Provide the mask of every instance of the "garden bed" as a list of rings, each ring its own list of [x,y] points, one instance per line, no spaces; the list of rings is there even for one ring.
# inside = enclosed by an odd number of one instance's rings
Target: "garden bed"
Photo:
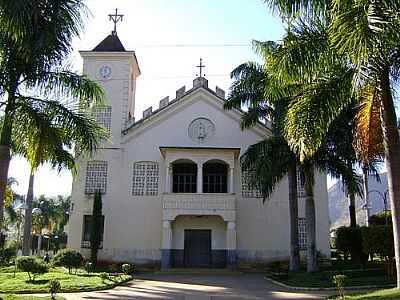
[[[17,294],[24,293],[47,293],[49,281],[53,279],[59,280],[61,287],[61,292],[72,292],[89,291],[109,289],[132,279],[132,276],[126,275],[110,276],[106,279],[101,278],[101,273],[92,273],[88,274],[85,270],[78,269],[76,273],[69,274],[64,268],[51,268],[48,273],[36,277],[35,281],[29,281],[28,276],[26,272],[16,272],[14,278],[14,267],[9,267],[5,268],[0,268],[0,293],[6,294],[9,293]]]
[[[343,274],[347,276],[345,286],[376,286],[389,287],[395,284],[395,280],[387,278],[385,271],[381,268],[374,266],[374,268],[361,269],[357,269],[342,267],[337,268],[331,267],[326,268],[314,273],[308,273],[304,271],[294,272],[289,272],[287,278],[278,277],[273,274],[268,274],[268,277],[285,284],[294,287],[317,288],[334,288],[335,286],[332,281],[333,276],[337,274]]]
[[[350,295],[346,295],[345,299],[348,300],[396,300],[400,299],[400,291],[396,289],[388,289],[386,290],[380,290],[366,293]],[[337,299],[337,297],[333,296],[328,299]]]

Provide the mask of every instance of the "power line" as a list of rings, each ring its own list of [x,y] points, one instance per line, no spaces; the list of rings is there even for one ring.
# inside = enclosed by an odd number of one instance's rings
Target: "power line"
[[[213,48],[234,47],[251,47],[252,45],[248,43],[246,44],[154,44],[140,45],[136,45],[135,48]]]

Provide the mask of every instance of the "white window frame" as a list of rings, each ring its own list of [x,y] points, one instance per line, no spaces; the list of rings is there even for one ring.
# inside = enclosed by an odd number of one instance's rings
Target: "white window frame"
[[[134,162],[132,168],[132,196],[157,196],[159,188],[159,166],[158,162],[150,161],[141,161],[137,162]]]
[[[262,198],[263,196],[259,189],[258,190],[256,186],[251,186],[248,179],[252,176],[255,176],[254,171],[248,170],[242,170],[241,174],[242,186],[241,184],[242,192],[242,197],[245,198]]]
[[[306,250],[307,248],[307,225],[306,218],[302,217],[299,217],[298,220],[298,236],[299,250]]]
[[[108,165],[107,161],[88,161],[86,169],[85,188],[85,194],[94,194],[98,189],[104,195],[107,191],[107,181]],[[102,170],[98,169],[104,167]],[[97,170],[94,168],[98,168]]]
[[[298,198],[305,198],[306,196],[305,188],[304,184],[301,179],[301,175],[300,170],[297,170],[297,177],[296,175],[297,183],[297,194]]]
[[[112,108],[113,107],[104,105],[94,106],[93,109],[93,115],[97,122],[107,130],[107,132],[111,132],[112,112]]]

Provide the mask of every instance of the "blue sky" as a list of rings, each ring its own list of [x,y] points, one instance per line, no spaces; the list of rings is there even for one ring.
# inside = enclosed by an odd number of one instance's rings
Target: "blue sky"
[[[231,82],[228,74],[238,65],[246,61],[258,59],[251,47],[251,40],[279,40],[283,33],[283,27],[279,19],[271,13],[262,0],[112,0],[90,0],[86,1],[91,13],[85,23],[85,28],[80,38],[73,41],[74,51],[70,58],[73,70],[81,72],[82,64],[78,51],[92,49],[111,32],[113,25],[108,20],[108,14],[113,13],[117,7],[120,13],[125,15],[122,23],[118,24],[118,35],[127,50],[135,50],[142,73],[137,82],[136,111],[135,116],[140,117],[143,110],[150,106],[157,107],[158,101],[166,96],[174,97],[175,91],[183,85],[190,86],[197,72],[196,67],[201,56],[206,66],[205,71],[211,88],[218,86],[228,91]],[[45,166],[40,169],[36,176],[35,195],[45,194],[49,196],[61,194],[68,195],[71,189],[72,177],[68,171],[63,171],[59,174]],[[26,194],[29,172],[27,163],[21,159],[13,159],[10,168],[9,175],[16,178],[20,184],[15,189],[22,194]],[[237,45],[235,46],[219,46],[221,45]]]

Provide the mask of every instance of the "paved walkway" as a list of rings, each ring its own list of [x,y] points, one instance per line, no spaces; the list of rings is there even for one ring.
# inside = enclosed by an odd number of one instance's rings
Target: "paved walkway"
[[[151,275],[144,275],[124,285],[111,290],[70,294],[61,294],[68,300],[76,300],[87,299],[85,300],[100,299],[112,300],[121,299],[159,299],[194,300],[229,300],[250,299],[254,300],[267,299],[295,299],[299,300],[304,299],[325,299],[328,293],[320,292],[301,292],[285,290],[265,280],[261,274],[221,275],[179,275],[153,274]]]

